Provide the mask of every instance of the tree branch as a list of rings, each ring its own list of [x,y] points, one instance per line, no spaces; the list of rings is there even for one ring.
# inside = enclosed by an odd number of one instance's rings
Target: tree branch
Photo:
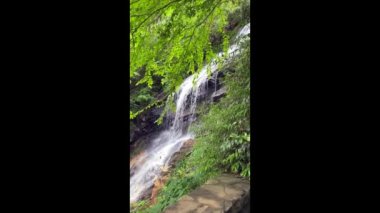
[[[138,17],[142,16],[149,15],[149,17],[155,13],[163,9],[164,9],[172,4],[183,0],[175,0],[173,1],[172,1],[168,3],[160,8],[157,9],[151,13],[139,14],[131,14],[130,17]]]
[[[215,4],[215,5],[207,16],[200,22],[196,25],[195,25],[191,36],[187,45],[186,50],[184,55],[187,55],[188,49],[189,51],[189,46],[192,40],[195,33],[195,30],[200,26],[205,23],[208,18],[214,11],[218,5],[221,1],[221,0],[219,2]]]
[[[130,5],[132,5],[140,1],[141,0],[137,0],[133,2],[130,2]]]

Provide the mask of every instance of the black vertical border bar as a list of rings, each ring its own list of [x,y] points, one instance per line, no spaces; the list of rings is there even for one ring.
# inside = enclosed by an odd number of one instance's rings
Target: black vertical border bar
[[[256,113],[257,115],[256,109],[257,105],[256,100],[256,74],[257,70],[256,63],[257,65],[256,56],[256,0],[252,0],[250,5],[251,5],[250,11],[251,11],[250,15],[251,23],[251,41],[250,43],[252,52],[251,53],[251,60],[252,64],[251,71],[251,88],[250,92],[251,100],[251,118],[250,122],[251,126],[251,138],[252,136],[251,143],[251,160],[250,158],[251,164],[251,193],[251,204],[250,210],[251,212],[255,209],[257,201],[256,185],[257,181],[256,170],[256,144],[257,140],[256,135]]]

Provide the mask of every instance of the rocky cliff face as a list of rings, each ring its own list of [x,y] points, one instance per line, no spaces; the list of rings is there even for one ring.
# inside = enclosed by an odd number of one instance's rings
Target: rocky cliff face
[[[164,107],[153,107],[147,110],[130,122],[130,144],[133,144],[141,137],[151,133],[156,132],[162,129],[162,125],[158,125],[154,122],[159,118]],[[200,94],[197,101],[215,102],[225,95],[227,91],[223,88],[221,89],[222,86],[219,78],[223,78],[226,73],[230,72],[234,72],[233,66],[225,66],[223,69],[213,73],[213,76],[208,80],[207,85],[208,89],[205,94]],[[154,78],[154,83],[152,91],[152,94],[156,100],[163,100],[165,99],[163,91],[161,87],[160,80]],[[241,16],[235,15],[237,14],[232,14],[229,18],[229,23],[225,30],[228,31],[232,31],[236,29],[238,25],[241,21]],[[219,35],[215,35],[210,39],[216,43],[220,42]],[[135,92],[141,90],[142,86],[141,85],[130,90]],[[134,80],[137,81],[138,79]]]
[[[130,130],[130,145],[132,156],[142,150],[148,145],[149,141],[153,139],[156,134],[163,129],[163,125],[164,124],[158,125],[154,122],[160,117],[164,107],[163,106],[158,108],[156,107],[147,110],[131,121]],[[230,72],[234,72],[234,69],[230,67],[225,67],[224,69],[214,73],[212,77],[208,80],[207,85],[208,90],[204,94],[200,94],[198,97],[197,102],[215,102],[224,96],[227,92],[226,88],[223,86],[220,80],[224,77],[226,73]],[[182,119],[185,121],[189,119],[190,112],[187,114],[185,113]],[[165,117],[163,124],[165,123],[166,119]],[[156,98],[162,98],[161,96]],[[169,120],[174,118],[168,118]]]
[[[161,108],[154,108],[147,110],[146,111],[142,113],[131,122],[130,131],[130,143],[132,144],[137,141],[140,137],[144,136],[153,132],[155,132],[161,129],[161,126],[160,126],[155,123],[154,122],[159,118],[161,113],[163,109],[163,107],[159,107]]]
[[[169,171],[175,167],[176,163],[182,159],[191,152],[192,146],[194,145],[195,141],[191,139],[189,139],[189,140],[185,142],[178,152],[175,153],[170,160],[169,165],[169,166],[161,168],[161,177],[156,179],[153,187],[150,199],[152,204],[155,204],[158,193],[162,188],[169,178]]]

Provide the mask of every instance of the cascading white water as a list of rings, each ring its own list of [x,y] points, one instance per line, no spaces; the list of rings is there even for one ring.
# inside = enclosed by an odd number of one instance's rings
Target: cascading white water
[[[130,178],[130,203],[134,202],[140,199],[143,193],[147,190],[152,187],[156,178],[160,175],[162,167],[166,166],[169,162],[173,154],[179,150],[184,142],[193,138],[193,134],[186,131],[188,124],[183,120],[185,116],[190,116],[190,124],[193,120],[197,104],[197,99],[199,95],[204,93],[207,88],[207,67],[211,66],[211,73],[214,73],[217,69],[217,63],[215,59],[209,64],[205,66],[200,72],[195,84],[193,86],[194,74],[185,79],[180,88],[177,94],[176,105],[176,111],[173,124],[161,133],[150,143],[150,147],[142,154],[134,164],[135,165],[133,173]],[[250,38],[246,36],[250,33],[250,24],[248,24],[240,30],[236,37],[237,42],[228,49],[227,61],[239,52],[240,42]],[[224,54],[219,52],[218,56],[222,56]],[[188,104],[188,100],[190,100],[190,105]]]

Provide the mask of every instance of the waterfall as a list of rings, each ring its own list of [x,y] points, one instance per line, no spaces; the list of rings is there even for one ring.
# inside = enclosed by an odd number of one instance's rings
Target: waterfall
[[[207,88],[207,69],[209,65],[211,69],[211,73],[214,73],[217,69],[217,63],[215,59],[213,59],[210,64],[203,67],[196,79],[194,75],[192,75],[185,79],[181,85],[175,99],[176,106],[176,110],[173,123],[170,125],[166,124],[166,129],[161,132],[150,144],[143,154],[134,164],[135,165],[133,173],[131,171],[130,184],[130,201],[131,203],[139,200],[143,194],[146,191],[153,186],[155,179],[161,174],[161,168],[168,164],[172,155],[179,150],[184,142],[195,137],[192,133],[188,132],[187,128],[191,122],[195,119],[195,113],[198,97],[206,92]],[[247,36],[250,32],[250,24],[246,24],[239,32],[236,37],[237,42],[229,47],[228,51],[227,64],[229,59],[238,54],[241,40],[242,41],[250,38]],[[217,83],[217,72],[214,78],[215,83]],[[224,54],[219,52],[218,56],[222,56]],[[184,121],[184,117],[188,117],[187,121]],[[194,85],[193,84],[194,80],[196,80]]]

